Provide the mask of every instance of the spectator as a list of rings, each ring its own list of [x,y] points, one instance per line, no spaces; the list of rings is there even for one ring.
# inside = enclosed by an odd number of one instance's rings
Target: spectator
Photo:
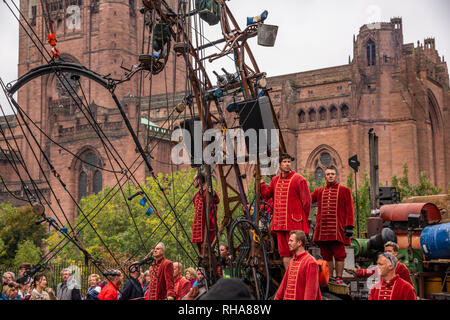
[[[99,294],[98,295],[98,299],[101,300],[118,300],[119,298],[118,292],[120,285],[122,282],[122,275],[120,271],[116,270],[110,270],[105,273],[109,281],[103,288]]]
[[[197,280],[194,282],[193,286],[189,292],[182,300],[195,300],[199,298],[208,291],[208,285],[205,276],[205,269],[200,267],[199,266],[196,271]]]
[[[19,287],[18,295],[20,295],[21,296],[23,300],[29,300],[31,296],[31,279],[23,283],[19,282],[18,281]]]
[[[58,284],[56,292],[56,296],[58,300],[81,300],[81,295],[78,284],[77,285],[75,281],[69,281],[71,280],[72,272],[69,268],[65,268],[67,269],[62,270],[62,282]]]
[[[190,287],[192,288],[194,283],[197,281],[196,272],[194,268],[190,267],[186,269],[186,279],[190,281]]]
[[[142,285],[139,280],[139,277],[141,273],[140,270],[140,265],[136,265],[133,270],[130,270],[130,277],[126,282],[124,286],[124,288],[122,292],[122,295],[119,300],[142,300],[144,296],[144,293]]]
[[[22,297],[18,295],[18,290],[19,286],[17,282],[11,281],[3,288],[3,294],[6,296],[7,300],[22,300]]]
[[[229,257],[229,250],[228,245],[224,244],[219,247],[219,253],[220,253],[218,261],[218,275],[221,277],[226,278],[230,278]]]
[[[52,289],[51,288],[47,288],[47,280],[45,275],[43,274],[37,274],[34,278],[34,288],[31,294],[30,300],[57,300],[56,296],[54,294]]]
[[[148,289],[150,282],[150,275],[149,270],[146,270],[144,273],[144,280],[143,285],[144,297]]]
[[[0,290],[0,301],[4,300],[8,300],[7,296],[4,294],[3,293],[3,288],[1,292]],[[6,287],[3,285],[2,283],[2,287]]]
[[[3,276],[2,284],[5,285],[7,285],[9,282],[14,281],[15,281],[15,274],[12,272],[8,271],[4,273]]]
[[[97,297],[100,292],[102,288],[99,286],[101,279],[99,275],[97,274],[91,274],[88,279],[89,284],[90,286],[87,291],[86,298],[86,300],[99,300],[98,297]]]
[[[20,278],[21,277],[25,274],[26,271],[31,271],[31,264],[29,263],[22,263],[19,267],[19,273],[18,277]]]

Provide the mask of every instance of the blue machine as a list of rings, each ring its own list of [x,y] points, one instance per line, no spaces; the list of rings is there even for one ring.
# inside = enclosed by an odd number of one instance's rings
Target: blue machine
[[[431,226],[424,228],[421,234],[420,241],[421,247],[423,252],[428,259],[450,259],[450,223],[444,223]]]

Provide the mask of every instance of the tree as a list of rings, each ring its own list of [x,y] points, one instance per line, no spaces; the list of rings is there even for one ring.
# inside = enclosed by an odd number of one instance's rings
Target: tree
[[[31,240],[26,240],[20,243],[19,243],[14,260],[14,265],[18,266],[19,265],[26,262],[33,264],[35,264],[39,262],[42,253],[40,248],[35,245]]]
[[[91,195],[81,200],[80,205],[82,210],[79,214],[75,225],[79,225],[78,230],[83,226],[82,231],[78,233],[78,237],[85,247],[89,254],[107,264],[116,266],[125,262],[129,257],[133,261],[141,259],[160,241],[164,242],[166,246],[166,255],[172,259],[179,261],[186,265],[195,265],[198,261],[195,249],[190,242],[193,213],[192,199],[196,190],[192,183],[197,170],[182,170],[166,175],[159,174],[156,178],[159,184],[152,178],[148,178],[141,186],[149,197],[150,201],[144,207],[140,203],[142,196],[138,196],[131,201],[127,200],[128,196],[136,192],[136,186],[130,183],[122,188],[124,195],[119,190],[108,187],[96,194]],[[82,252],[72,243],[59,252],[55,260],[84,260]],[[63,238],[62,234],[53,232],[52,236],[47,240],[48,250],[52,251]],[[153,208],[153,212],[147,216],[149,205]],[[171,208],[178,204],[175,208],[176,217]],[[166,198],[170,201],[171,205],[168,204]],[[88,223],[84,216],[88,217]],[[72,231],[68,229],[68,235]]]
[[[11,205],[11,203],[0,204],[0,238],[4,244],[4,250],[5,254],[2,257],[0,253],[0,264],[12,264],[20,243],[28,240],[32,242],[36,247],[40,247],[42,245],[42,241],[46,236],[46,228],[42,225],[36,225],[35,222],[37,218],[30,205],[16,208]]]
[[[408,176],[408,165],[405,163],[403,167],[403,176],[399,178],[394,175],[391,180],[392,186],[396,187],[400,194],[400,201],[407,197],[416,196],[422,196],[439,194],[442,190],[442,189],[433,185],[428,179],[425,172],[420,172],[419,183],[415,185],[410,184]]]

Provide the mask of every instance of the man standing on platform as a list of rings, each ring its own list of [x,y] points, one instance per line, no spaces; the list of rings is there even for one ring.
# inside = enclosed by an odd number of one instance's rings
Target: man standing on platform
[[[316,219],[315,230],[313,240],[320,248],[320,252],[324,260],[328,262],[331,277],[333,275],[334,268],[333,259],[334,256],[336,271],[336,283],[343,284],[342,277],[344,269],[344,261],[346,256],[345,247],[350,245],[350,239],[353,234],[354,222],[354,208],[351,190],[348,188],[339,184],[336,180],[336,169],[332,167],[328,167],[325,171],[326,186],[316,189],[311,196],[313,203],[317,202],[318,209]]]
[[[417,300],[416,292],[411,284],[399,277],[399,275],[395,273],[398,261],[396,257],[392,253],[386,252],[379,255],[377,262],[377,266],[379,270],[381,278],[380,281],[373,285],[369,296],[369,300]]]
[[[194,187],[200,190],[195,193],[193,200],[194,206],[194,213],[195,211],[192,227],[192,232],[191,243],[197,243],[199,254],[202,255],[202,245],[204,241],[206,225],[205,220],[204,206],[206,206],[206,193],[208,192],[206,186],[206,180],[203,174],[198,174],[194,179]],[[220,201],[220,198],[214,190],[214,198],[212,199],[211,208],[209,211],[209,239],[211,242],[214,240],[216,233],[216,227],[217,205]]]
[[[174,262],[173,264],[174,272],[173,277],[174,275],[174,289],[176,296],[176,300],[181,300],[190,290],[190,283],[187,279],[182,276],[182,271],[183,265],[179,262]]]
[[[274,198],[273,211],[273,216],[271,224],[271,231],[275,233],[277,238],[279,255],[282,259],[285,270],[287,270],[291,256],[288,244],[289,240],[289,232],[293,230],[301,230],[307,235],[309,231],[308,219],[311,206],[311,199],[307,180],[299,174],[291,169],[291,162],[295,159],[285,152],[279,159],[279,164],[280,174],[274,177],[268,186],[263,180],[261,183],[261,197],[267,201],[272,197]]]
[[[149,268],[150,280],[149,287],[144,300],[175,300],[173,264],[172,261],[168,260],[164,257],[166,249],[164,244],[161,242],[159,242],[152,251],[153,256],[155,260]]]
[[[315,259],[305,250],[306,236],[304,232],[299,230],[290,231],[289,241],[288,245],[290,249],[294,254],[285,273],[282,281],[274,299],[277,300],[322,300],[319,283],[319,268]]]

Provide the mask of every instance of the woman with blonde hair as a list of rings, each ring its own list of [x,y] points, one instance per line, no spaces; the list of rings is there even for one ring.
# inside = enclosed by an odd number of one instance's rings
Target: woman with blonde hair
[[[90,287],[88,288],[86,296],[86,300],[99,300],[97,297],[98,293],[100,293],[101,289],[101,288],[99,285],[101,281],[101,279],[99,275],[97,274],[91,274],[88,279],[88,280]]]
[[[196,270],[194,268],[190,267],[186,269],[186,279],[190,281],[190,283],[191,289],[193,285],[197,280]]]
[[[52,289],[51,288],[47,288],[47,279],[45,275],[43,274],[37,274],[34,278],[33,285],[34,283],[34,288],[31,294],[31,296],[30,300],[57,300],[55,295]]]
[[[22,300],[22,297],[18,295],[19,284],[13,281],[10,282],[4,286],[3,290],[3,294],[7,297],[8,300]]]

